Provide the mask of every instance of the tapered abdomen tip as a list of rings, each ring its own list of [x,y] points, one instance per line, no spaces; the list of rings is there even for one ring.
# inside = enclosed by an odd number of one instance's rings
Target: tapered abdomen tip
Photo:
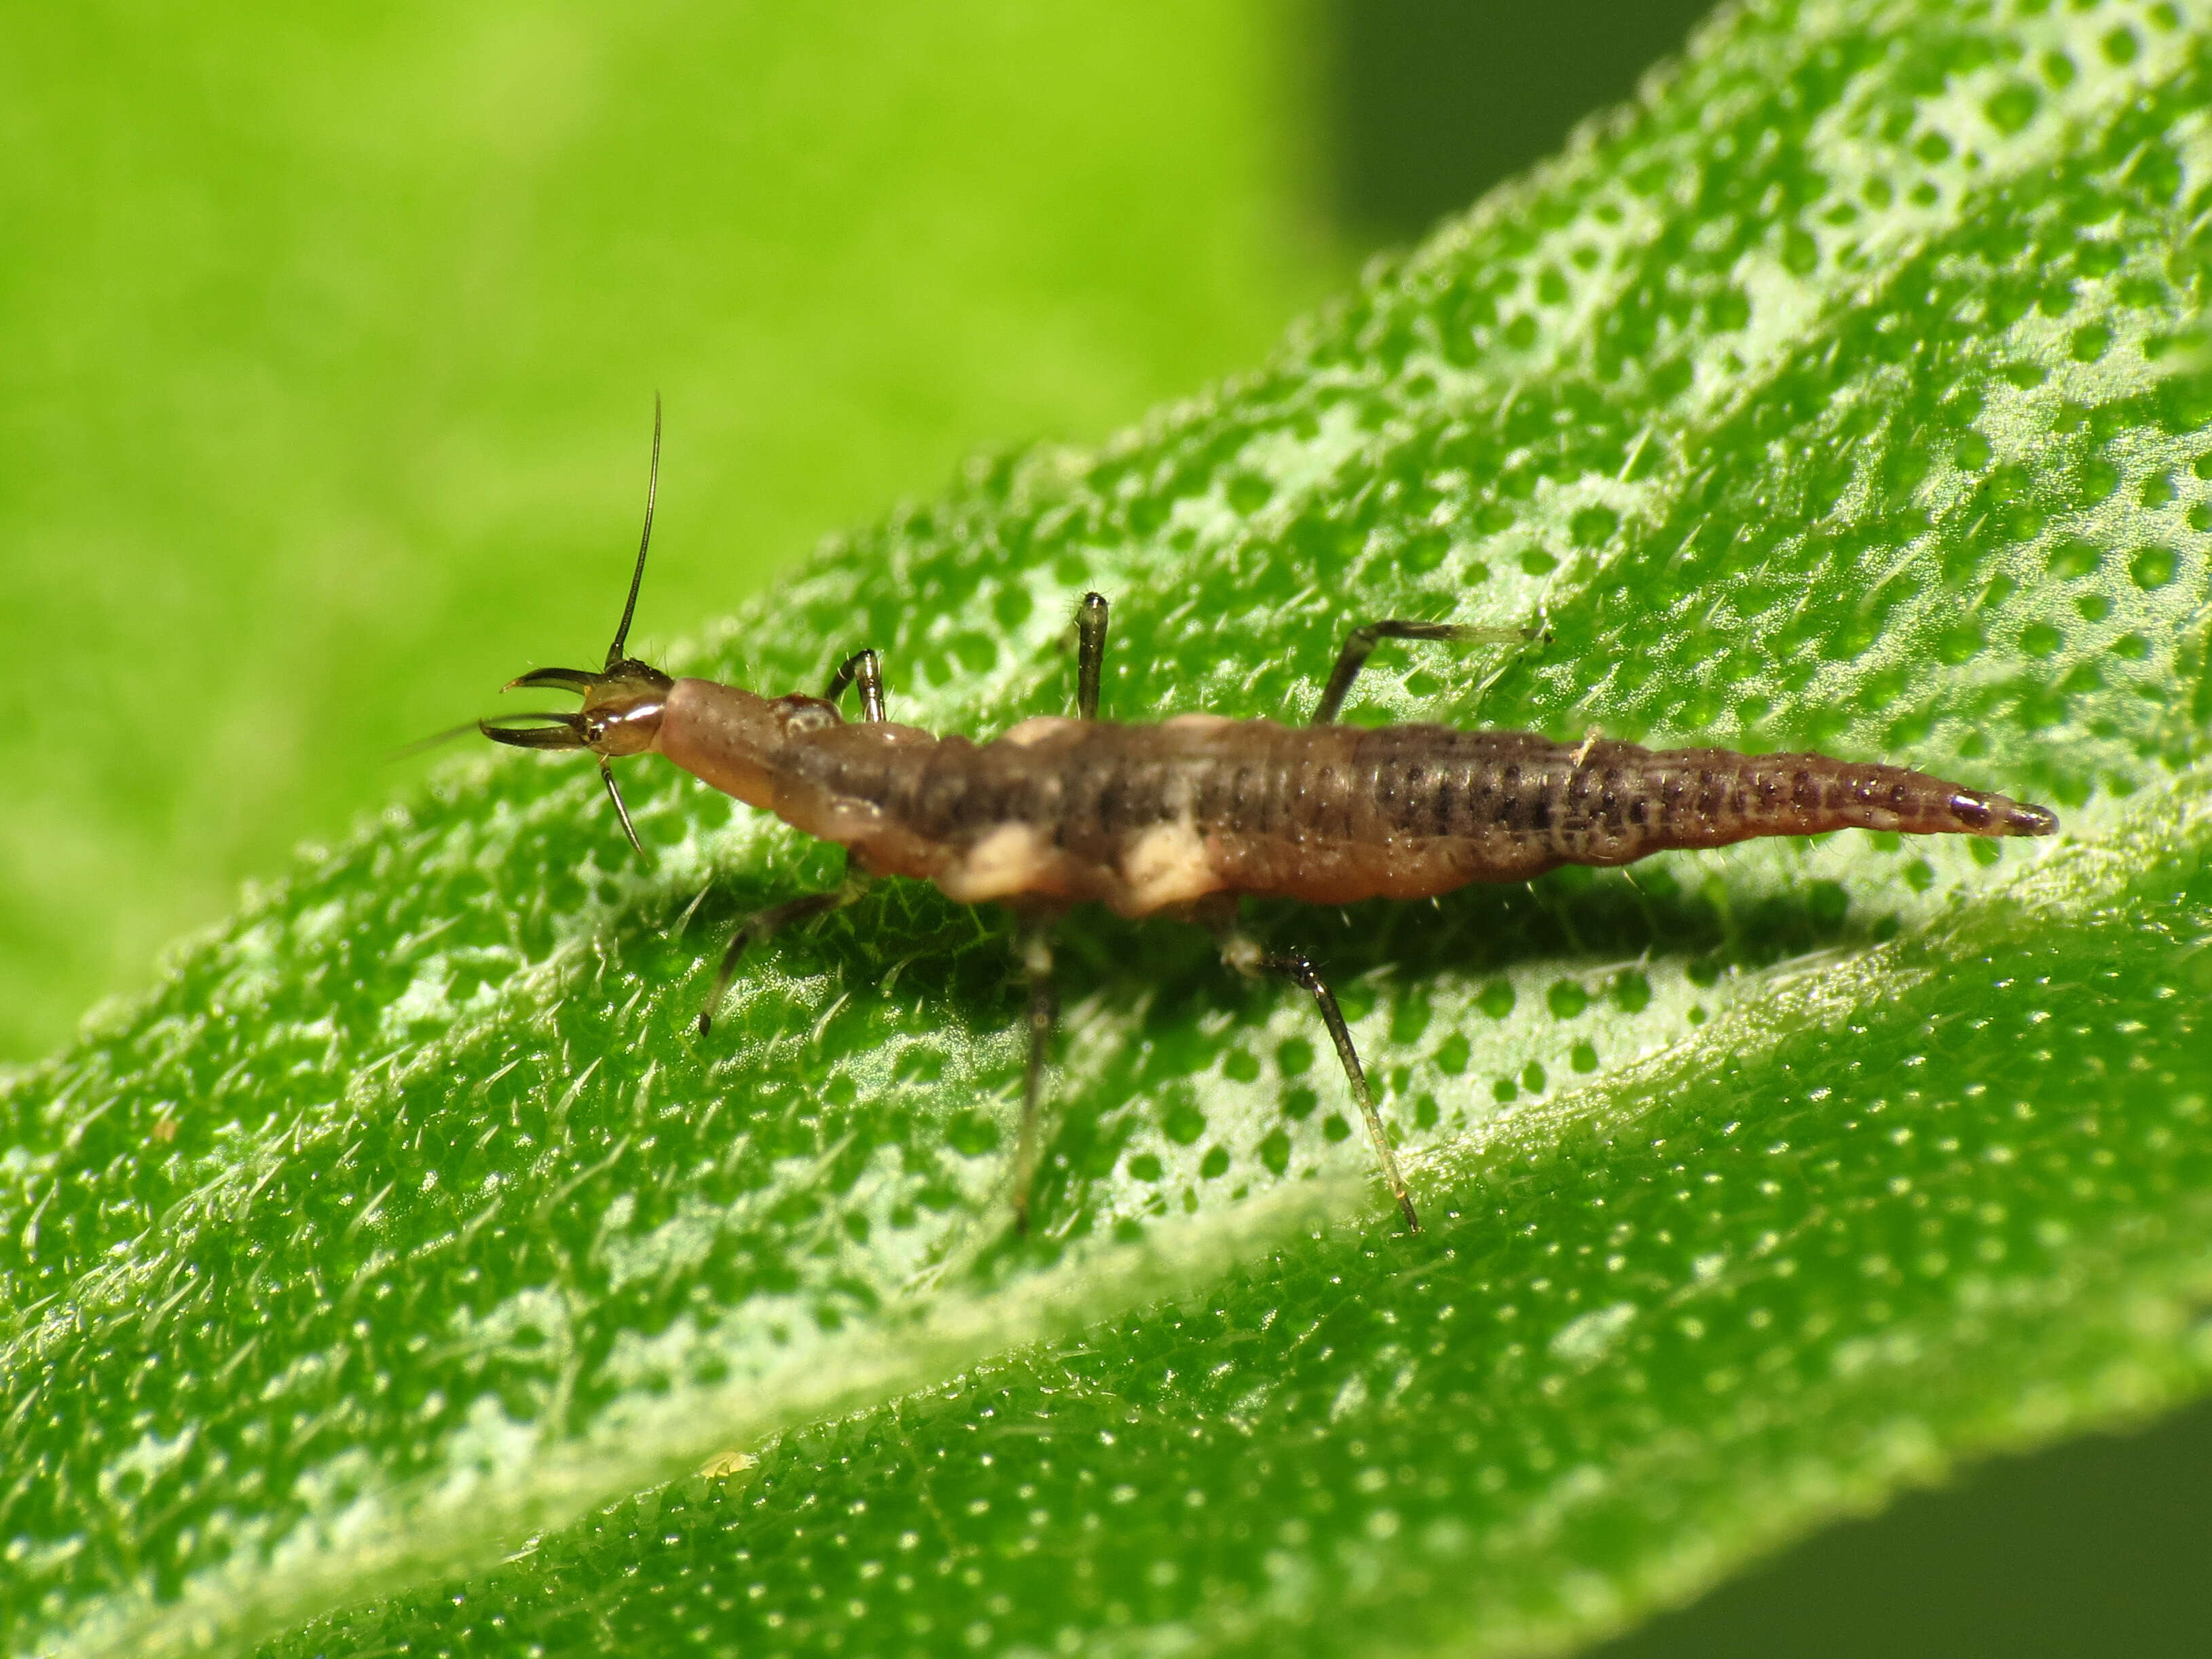
[[[2056,833],[2059,824],[2054,813],[2041,805],[2017,802],[2003,796],[1960,789],[1953,794],[1948,807],[1960,829],[1966,832],[1995,836],[2040,836]]]

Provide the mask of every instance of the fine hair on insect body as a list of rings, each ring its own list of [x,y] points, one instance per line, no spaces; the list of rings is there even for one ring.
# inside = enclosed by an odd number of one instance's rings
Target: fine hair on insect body
[[[1245,975],[1285,979],[1311,996],[1333,1043],[1381,1171],[1409,1231],[1420,1222],[1343,1014],[1316,963],[1300,949],[1266,947],[1240,928],[1237,901],[1248,895],[1337,905],[1371,897],[1422,899],[1473,883],[1522,883],[1562,865],[1620,866],[1657,852],[1850,829],[1990,837],[2050,836],[2058,825],[2049,810],[1901,768],[1801,753],[1751,756],[1715,748],[1655,750],[1594,736],[1571,744],[1530,734],[1413,724],[1358,729],[1334,722],[1364,663],[1380,641],[1525,641],[1522,632],[1388,618],[1352,628],[1307,725],[1188,713],[1152,724],[1119,724],[1098,717],[1109,603],[1094,592],[1077,605],[1077,715],[1026,719],[988,743],[930,732],[887,720],[880,654],[865,646],[839,659],[822,695],[764,696],[700,678],[674,678],[625,654],[650,541],[660,444],[658,403],[645,526],[623,611],[601,670],[541,667],[509,684],[579,693],[576,711],[505,715],[477,722],[485,737],[518,748],[591,751],[626,836],[646,855],[612,775],[612,759],[654,751],[720,791],[847,850],[848,877],[835,890],[798,896],[751,915],[734,932],[697,1024],[706,1036],[744,951],[787,927],[851,902],[876,878],[927,878],[957,902],[995,902],[1013,910],[1028,993],[1028,1055],[1012,1181],[1015,1226],[1028,1229],[1045,1064],[1054,1022],[1051,928],[1076,903],[1103,902],[1126,917],[1170,916],[1212,928],[1225,963]],[[848,721],[838,702],[856,686],[860,717]]]

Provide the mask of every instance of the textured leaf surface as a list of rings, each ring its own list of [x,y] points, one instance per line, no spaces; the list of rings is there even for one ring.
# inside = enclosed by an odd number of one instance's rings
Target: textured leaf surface
[[[1346,624],[1380,613],[1547,625],[1550,642],[1500,660],[1397,653],[1363,684],[1363,713],[1896,758],[2059,805],[2069,835],[2048,848],[1845,835],[1342,913],[1256,908],[1261,929],[1313,951],[1338,982],[1436,1225],[1395,1236],[1306,1012],[1218,971],[1200,934],[1077,917],[1062,949],[1067,1030],[1035,1242],[1005,1236],[1018,998],[1000,921],[896,886],[760,956],[711,1045],[686,1035],[726,926],[750,907],[835,878],[832,858],[665,772],[629,774],[653,872],[626,857],[586,767],[480,760],[270,891],[180,960],[160,996],[11,1089],[0,1226],[9,1316],[1,1503],[18,1644],[153,1653],[204,1635],[277,1653],[1047,1650],[1525,1650],[1609,1630],[1803,1528],[1982,1452],[2156,1408],[2212,1378],[2212,1050],[2205,731],[2212,396],[2189,368],[2212,176],[2212,47],[2168,8],[1762,9],[1724,21],[1650,100],[1309,328],[1271,368],[1093,457],[1041,453],[982,466],[950,498],[841,548],[679,663],[781,690],[864,641],[885,649],[896,717],[980,733],[1067,704],[1066,616],[1086,586],[1115,597],[1110,714],[1302,709]]]

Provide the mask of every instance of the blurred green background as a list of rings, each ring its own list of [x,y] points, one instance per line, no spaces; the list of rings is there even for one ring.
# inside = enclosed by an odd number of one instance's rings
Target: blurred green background
[[[149,983],[160,944],[228,910],[240,879],[280,874],[295,840],[337,836],[422,769],[390,749],[483,710],[522,667],[603,651],[641,503],[653,392],[669,410],[656,567],[633,643],[649,650],[722,612],[830,532],[937,489],[975,449],[1045,438],[1084,444],[1264,356],[1290,319],[1350,283],[1358,264],[1550,151],[1580,115],[1623,97],[1704,9],[1683,0],[1234,0],[763,5],[416,3],[306,14],[260,3],[9,8],[0,50],[0,641],[11,667],[0,735],[0,1062],[52,1049],[94,999]],[[1832,1534],[1617,1648],[1621,1659],[1694,1653],[2032,1652],[2182,1652],[2203,1627],[2205,1555],[2212,1413],[2198,1413],[2136,1441],[2070,1448]]]

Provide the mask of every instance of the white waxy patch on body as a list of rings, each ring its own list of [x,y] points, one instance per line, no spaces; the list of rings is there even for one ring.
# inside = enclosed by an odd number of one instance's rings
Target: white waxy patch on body
[[[1201,731],[1227,726],[1239,723],[1227,717],[1201,713],[1190,713],[1173,716],[1161,722],[1162,730]]]
[[[1036,891],[1051,866],[1051,844],[1035,825],[1007,823],[988,831],[970,848],[957,865],[937,876],[937,883],[947,896],[959,902],[974,903]]]
[[[1218,890],[1220,884],[1204,841],[1188,819],[1180,819],[1149,827],[1129,843],[1121,859],[1121,874],[1130,891],[1133,915],[1195,900]]]
[[[1076,726],[1079,722],[1064,717],[1036,716],[1019,722],[1003,734],[998,741],[1020,747],[1028,747],[1045,740],[1064,728]]]

